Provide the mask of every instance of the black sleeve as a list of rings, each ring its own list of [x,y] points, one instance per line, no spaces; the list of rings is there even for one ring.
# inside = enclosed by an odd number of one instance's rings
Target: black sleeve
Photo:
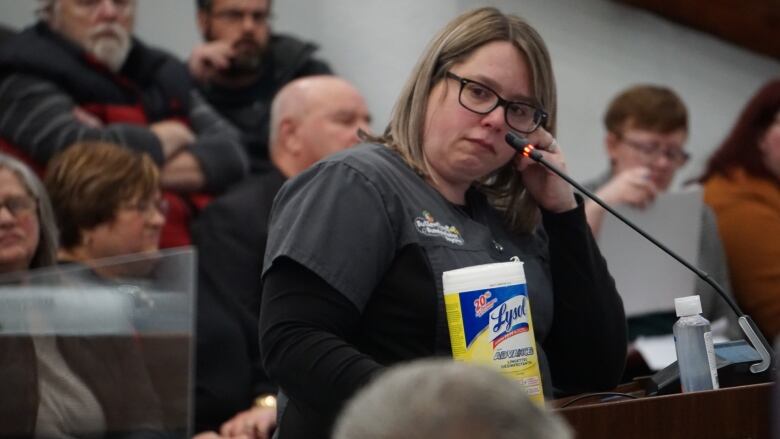
[[[156,135],[146,126],[124,123],[113,123],[100,127],[94,127],[79,121],[74,112],[78,105],[66,92],[53,83],[34,76],[22,74],[14,74],[4,78],[0,85],[0,108],[5,110],[0,120],[0,137],[9,141],[38,163],[45,164],[55,155],[78,141],[88,141],[99,140],[112,142],[143,153],[148,153],[159,166],[164,162],[162,146]]]
[[[334,413],[359,388],[367,383],[373,374],[383,367],[346,341],[356,333],[361,316],[354,304],[311,271],[290,259],[282,257],[277,259],[265,275],[259,328],[261,352],[265,368],[271,379],[280,386],[293,402],[302,403],[320,413]]]
[[[214,192],[221,192],[232,184],[241,180],[247,175],[249,168],[249,160],[243,145],[241,144],[239,131],[218,114],[197,91],[192,91],[190,111],[188,115],[192,129],[197,136],[194,144],[189,147],[189,151],[198,159],[205,177],[207,189]]]
[[[627,331],[622,301],[586,221],[583,204],[579,201],[577,209],[562,213],[543,212],[543,225],[549,237],[550,264],[554,290],[554,321],[551,332],[544,345],[548,356],[554,383],[556,387],[567,392],[580,392],[609,389],[618,384],[624,368],[627,346]]]

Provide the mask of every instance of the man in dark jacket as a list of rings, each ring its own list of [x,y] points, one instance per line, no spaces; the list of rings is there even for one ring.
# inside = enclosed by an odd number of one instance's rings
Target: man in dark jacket
[[[312,57],[317,47],[288,36],[271,33],[269,23],[271,0],[197,0],[199,27],[205,42],[194,49],[189,61],[190,72],[197,78],[199,87],[206,98],[219,112],[241,130],[244,144],[250,157],[252,172],[261,172],[269,167],[268,139],[269,131],[270,104],[277,91],[287,83],[302,76],[332,73],[327,64]]]
[[[12,36],[16,33],[14,29],[11,28],[4,25],[0,24],[0,44]]]
[[[342,150],[358,142],[357,129],[368,129],[369,115],[364,99],[356,89],[345,80],[331,75],[302,77],[287,84],[273,100],[271,120],[270,157],[273,167],[266,172],[253,175],[210,204],[201,214],[193,228],[193,239],[199,250],[198,269],[197,343],[195,402],[196,412],[195,417],[196,431],[217,430],[228,436],[246,433],[247,426],[259,438],[263,438],[275,424],[275,411],[267,407],[277,391],[261,367],[258,334],[261,288],[260,276],[268,231],[269,214],[274,197],[286,179],[295,176],[323,157]]]
[[[135,0],[106,0],[87,2],[76,0],[43,0],[39,9],[40,21],[7,40],[0,48],[0,149],[20,157],[41,172],[51,157],[80,140],[106,140],[150,155],[161,168],[161,184],[172,207],[162,236],[164,247],[189,244],[188,224],[191,211],[203,198],[190,195],[197,192],[217,193],[243,178],[248,170],[248,162],[237,131],[211,108],[195,89],[185,65],[167,53],[147,46],[131,35],[137,6]]]

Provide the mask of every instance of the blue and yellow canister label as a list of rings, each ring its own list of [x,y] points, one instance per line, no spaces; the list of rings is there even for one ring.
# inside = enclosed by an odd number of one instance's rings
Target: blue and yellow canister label
[[[530,398],[539,404],[543,404],[543,394],[529,301],[525,284],[512,284],[492,288],[461,292],[446,292],[444,297],[453,355],[456,360],[491,365],[498,368],[505,376],[519,382],[526,390]]]

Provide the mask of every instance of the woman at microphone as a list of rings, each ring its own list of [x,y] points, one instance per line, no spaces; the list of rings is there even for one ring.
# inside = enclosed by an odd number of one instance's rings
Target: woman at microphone
[[[366,144],[324,160],[285,185],[277,197],[272,214],[267,251],[260,322],[261,348],[268,374],[284,389],[280,404],[279,439],[327,437],[334,417],[345,400],[386,366],[420,357],[452,355],[444,310],[441,279],[444,271],[472,265],[507,261],[517,255],[524,263],[545,393],[550,398],[554,390],[571,393],[611,388],[619,382],[627,349],[623,306],[586,222],[582,202],[565,182],[530,160],[517,155],[503,140],[509,130],[522,134],[556,165],[565,168],[564,155],[555,141],[556,91],[549,54],[539,34],[522,18],[504,14],[493,8],[480,8],[453,19],[429,44],[402,90],[384,137],[366,139]]]

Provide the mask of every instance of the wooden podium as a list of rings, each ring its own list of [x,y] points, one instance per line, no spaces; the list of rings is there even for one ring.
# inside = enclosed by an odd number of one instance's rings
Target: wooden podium
[[[710,439],[770,439],[770,433],[772,382],[717,390],[633,399],[562,408],[555,411],[566,418],[575,431],[577,439],[625,438],[640,439],[646,438],[683,439],[705,438]]]

